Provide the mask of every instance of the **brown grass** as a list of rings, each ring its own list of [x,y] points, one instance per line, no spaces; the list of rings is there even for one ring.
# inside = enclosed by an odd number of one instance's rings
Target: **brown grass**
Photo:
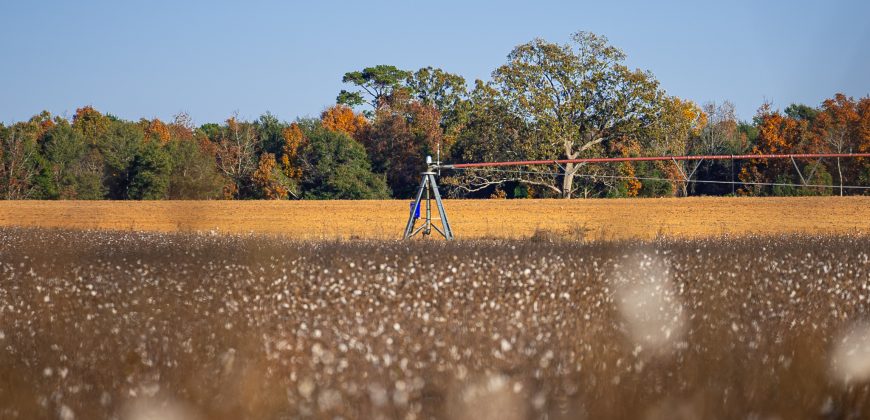
[[[726,234],[737,235],[783,233],[841,233],[870,232],[870,197],[798,197],[792,198],[729,198],[562,200],[448,200],[445,205],[457,238],[496,238],[568,237],[572,239],[614,239],[668,237],[698,237]],[[0,201],[0,226],[34,226],[64,228],[163,231],[199,231],[275,233],[303,239],[348,238],[392,239],[400,237],[407,217],[408,202],[404,200],[387,201],[230,201],[150,202]]]

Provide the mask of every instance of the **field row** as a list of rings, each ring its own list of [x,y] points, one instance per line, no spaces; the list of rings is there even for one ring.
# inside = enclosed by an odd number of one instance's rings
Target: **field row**
[[[841,233],[870,232],[870,197],[746,198],[624,199],[600,200],[447,200],[445,206],[457,238],[527,238],[541,233],[577,239],[596,239],[653,238],[657,236],[694,237],[728,234],[734,235],[788,233]],[[408,202],[400,200],[378,201],[155,201],[131,202],[95,201],[0,201],[0,226],[31,226],[94,229],[161,231],[215,231],[227,233],[270,233],[305,239],[346,238],[392,239],[401,237],[408,213]]]

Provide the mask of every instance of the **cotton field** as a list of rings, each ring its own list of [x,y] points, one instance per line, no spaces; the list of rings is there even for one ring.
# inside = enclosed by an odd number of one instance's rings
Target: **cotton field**
[[[0,418],[114,419],[425,418],[491,419],[560,418],[629,418],[652,419],[735,418],[770,419],[820,418],[868,418],[870,407],[870,236],[784,236],[587,243],[553,240],[299,242],[275,237],[1,228],[0,233]]]

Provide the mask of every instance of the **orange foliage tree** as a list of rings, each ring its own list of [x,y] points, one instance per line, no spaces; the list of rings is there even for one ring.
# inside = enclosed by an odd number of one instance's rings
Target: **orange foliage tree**
[[[288,187],[281,181],[282,173],[278,168],[274,154],[270,153],[263,153],[260,157],[258,167],[252,176],[252,181],[256,189],[259,191],[261,198],[273,200],[287,198],[289,191]]]
[[[35,131],[36,139],[41,143],[46,133],[54,127],[56,123],[52,118],[51,113],[47,111],[43,111],[39,114],[34,116],[29,120],[28,125],[32,127]]]
[[[363,142],[375,173],[384,173],[395,197],[407,197],[415,192],[419,181],[419,175],[425,168],[425,155],[433,155],[443,138],[440,114],[436,108],[411,99],[406,92],[399,90],[394,92],[386,103],[376,111],[374,122]]]
[[[342,104],[337,104],[324,111],[321,115],[321,122],[324,128],[333,131],[346,133],[359,141],[364,135],[366,131],[370,126],[368,121],[363,115],[355,113],[350,107]]]
[[[110,123],[110,119],[99,112],[91,106],[86,106],[76,110],[73,120],[73,128],[77,130],[83,134],[87,142],[91,144],[96,144],[98,138],[108,132]]]
[[[168,126],[172,138],[182,140],[193,140],[196,136],[196,127],[194,126],[192,118],[186,112],[182,112],[175,115],[172,122]]]
[[[638,196],[642,187],[642,183],[636,177],[636,170],[635,165],[630,162],[622,162],[617,167],[618,171],[614,182],[612,188],[615,188],[620,196],[633,197]],[[625,136],[610,144],[611,154],[620,157],[641,156],[641,145],[637,140],[626,136]],[[602,178],[604,181],[608,178]]]
[[[778,111],[772,111],[768,103],[760,108],[756,117],[758,132],[758,137],[755,144],[750,153],[755,154],[775,154],[792,153],[796,151],[799,141],[805,131],[805,123],[783,115]],[[780,159],[770,160],[757,159],[748,161],[741,169],[739,176],[740,181],[746,183],[767,183],[776,182],[776,175],[783,176],[793,171],[790,161]],[[761,194],[764,189],[761,185],[746,185],[741,190],[741,194]]]
[[[171,135],[169,127],[159,119],[156,118],[149,121],[143,119],[141,123],[145,136],[145,141],[155,141],[162,145],[164,145],[169,142]]]
[[[281,161],[281,169],[284,175],[292,180],[299,180],[303,174],[299,160],[301,151],[305,144],[305,136],[300,126],[296,123],[292,123],[290,126],[284,129],[282,135],[284,143],[282,146]]]

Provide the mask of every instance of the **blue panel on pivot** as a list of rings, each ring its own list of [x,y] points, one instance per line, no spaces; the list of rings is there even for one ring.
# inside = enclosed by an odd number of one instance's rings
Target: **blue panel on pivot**
[[[416,202],[412,201],[409,206],[414,215],[414,219],[419,219],[420,217],[420,206],[418,202],[416,208],[414,208]]]

